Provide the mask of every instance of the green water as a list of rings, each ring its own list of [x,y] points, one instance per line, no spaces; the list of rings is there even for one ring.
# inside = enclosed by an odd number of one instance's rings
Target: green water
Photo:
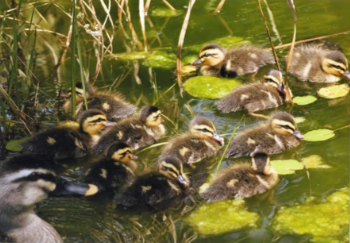
[[[203,236],[182,220],[204,202],[195,198],[193,204],[159,213],[130,214],[116,211],[112,202],[108,200],[97,201],[84,199],[46,199],[37,206],[37,214],[56,228],[66,242],[223,242],[310,242],[311,238],[306,235],[281,234],[272,230],[273,218],[280,207],[305,203],[310,196],[314,197],[317,202],[323,201],[327,196],[349,185],[349,128],[336,131],[335,138],[322,142],[304,142],[298,147],[282,154],[272,156],[272,159],[300,159],[316,153],[331,169],[314,169],[297,171],[294,175],[281,176],[270,200],[261,202],[259,196],[246,201],[248,210],[259,215],[258,227],[254,229],[247,227],[220,235]],[[219,1],[211,1],[197,0],[191,15],[184,46],[197,45],[214,39],[231,35],[238,36],[264,47],[269,46],[257,1],[249,0],[226,1],[220,16],[211,14]],[[150,70],[139,61],[140,68],[138,74],[143,84],[138,85],[135,80],[132,62],[121,62],[107,57],[103,62],[102,71],[95,85],[106,89],[116,83],[114,90],[121,92],[129,101],[138,105],[152,104],[157,98],[151,84],[155,80],[160,95],[176,82],[174,69],[154,68]],[[177,133],[186,131],[188,123],[192,116],[187,106],[191,107],[195,114],[206,116],[214,122],[219,134],[230,134],[244,113],[239,112],[225,116],[215,109],[213,100],[203,100],[194,98],[185,93],[182,99],[176,86],[160,99],[156,104],[176,125],[167,122],[168,136],[159,142],[165,141]],[[305,1],[295,0],[298,18],[297,39],[301,40],[350,30],[350,1],[342,0],[315,0]],[[38,63],[35,69],[36,83],[40,84],[38,101],[43,106],[39,113],[46,112],[42,122],[47,125],[51,125],[64,117],[56,98],[61,82],[65,90],[69,85],[70,75],[70,58],[61,67],[59,74],[47,80],[45,78],[52,72],[54,61],[51,51],[40,40],[36,46]],[[314,103],[307,106],[284,106],[279,109],[289,111],[295,116],[305,117],[306,121],[298,125],[302,133],[319,128],[337,129],[349,125],[349,96],[333,100],[319,99]],[[177,42],[186,9],[187,1],[171,1],[176,9],[182,10],[182,14],[171,18],[152,17],[152,11],[159,7],[164,7],[161,1],[152,1],[149,16],[153,24],[152,29],[147,21],[146,26],[149,44],[157,37],[151,46],[151,50],[160,48],[171,53],[176,53]],[[286,1],[270,0],[268,2],[279,34],[279,38],[272,32],[275,45],[291,42],[293,28],[291,15]],[[40,9],[49,20],[50,29],[66,34],[69,27],[69,18],[56,8],[47,6]],[[291,79],[290,84],[294,95],[316,94],[321,85],[306,84]],[[138,153],[141,169],[152,165],[159,154],[159,148]],[[84,48],[85,63],[89,68],[91,79],[94,73],[96,61],[91,45],[87,44]],[[81,162],[78,166],[71,167],[64,173],[67,177],[77,180],[81,179],[88,166]],[[349,61],[350,58],[350,33],[329,38],[341,45]],[[129,1],[133,23],[138,37],[142,40],[138,18],[138,1]],[[57,55],[61,49],[62,42],[52,35],[41,33],[42,37],[49,41]],[[116,32],[113,44],[113,53],[125,52],[121,33]],[[257,123],[255,119],[245,116],[238,132]],[[117,6],[113,2],[112,7],[117,30]],[[223,166],[231,164],[234,160],[225,160]],[[117,78],[126,73],[125,79],[121,82]],[[197,54],[185,50],[184,55]],[[280,59],[287,52],[279,52]],[[1,45],[3,57],[6,48]],[[102,10],[99,14],[100,19],[104,18]],[[212,158],[213,163],[220,159]],[[124,26],[127,30],[127,23],[123,22]],[[125,42],[130,46],[130,39]],[[270,114],[271,110],[262,113]]]

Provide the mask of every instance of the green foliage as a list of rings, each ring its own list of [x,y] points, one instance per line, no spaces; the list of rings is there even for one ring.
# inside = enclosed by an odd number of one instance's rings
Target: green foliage
[[[12,140],[7,143],[5,147],[6,149],[10,151],[17,152],[21,151],[21,143],[29,139],[29,137],[24,137],[26,138],[22,138],[17,140]]]
[[[195,45],[189,46],[182,48],[185,50],[189,50],[197,52],[199,52],[203,46],[211,43],[215,43],[225,48],[229,48],[246,44],[250,44],[250,41],[246,40],[241,37],[233,36],[229,36],[225,37],[214,39],[208,42],[203,43],[199,45]]]
[[[317,99],[317,98],[311,95],[306,95],[308,96],[297,96],[293,98],[293,102],[298,105],[302,105],[301,106],[310,104],[316,101]]]
[[[317,94],[321,97],[329,99],[333,99],[345,96],[349,93],[349,86],[346,84],[343,84],[339,85],[333,85],[328,87],[324,87],[319,90],[318,90]]]
[[[174,10],[167,8],[157,8],[153,10],[152,9],[151,16],[154,17],[164,17],[162,18],[169,17],[174,17],[178,16],[182,14],[182,11],[180,10]]]
[[[277,172],[277,173],[281,175],[294,174],[296,170],[302,170],[304,167],[304,165],[296,160],[290,159],[288,160],[275,160],[271,161],[272,166]]]
[[[164,51],[155,51],[148,55],[144,62],[145,66],[157,68],[170,69],[172,69],[176,67],[176,55],[172,53],[168,53]]]
[[[332,130],[326,129],[317,129],[319,130],[314,130],[310,131],[305,134],[304,135],[304,140],[310,142],[324,141],[329,139],[335,136],[335,134]]]

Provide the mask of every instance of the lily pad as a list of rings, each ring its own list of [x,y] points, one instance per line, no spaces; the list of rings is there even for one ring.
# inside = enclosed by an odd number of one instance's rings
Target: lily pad
[[[161,68],[168,69],[173,69],[176,65],[176,55],[172,53],[168,53],[164,51],[155,51],[146,57],[144,64],[145,65],[149,67]]]
[[[141,60],[147,58],[147,56],[151,53],[145,52],[124,52],[126,53],[121,53],[113,54],[113,57],[120,60],[126,61]]]
[[[346,84],[342,84],[340,85],[334,85],[327,87],[322,88],[319,90],[318,90],[317,94],[321,97],[329,99],[333,99],[345,96],[348,94],[350,89],[348,85]]]
[[[157,8],[153,10],[152,9],[151,16],[154,17],[175,17],[181,15],[182,11],[180,10],[174,10],[167,8]]]
[[[12,140],[7,143],[5,147],[7,150],[17,152],[21,151],[21,145],[20,147],[21,143],[22,143],[28,140],[31,137],[24,137],[24,138],[16,140]]]
[[[248,211],[243,200],[228,200],[212,203],[202,205],[186,218],[185,221],[186,222],[195,228],[200,235],[215,235],[224,233],[240,229],[245,227],[249,227],[256,228],[259,217],[258,214]]]
[[[229,93],[241,83],[238,79],[228,79],[209,76],[197,76],[187,80],[184,84],[184,88],[186,92],[193,96],[198,98],[209,99],[217,99],[221,98],[225,96]]]
[[[316,101],[317,99],[317,98],[311,95],[306,95],[308,96],[297,96],[293,98],[293,103],[297,104],[298,105],[307,105],[312,103]]]
[[[284,208],[280,208],[274,219],[272,227],[275,231],[281,234],[287,234],[310,235],[312,242],[323,243],[331,243],[349,242],[349,218],[348,214],[349,210],[349,189],[347,188],[331,195],[327,198],[325,203],[317,204],[311,202],[305,205],[298,205]]]
[[[225,37],[214,39],[208,42],[203,43],[199,45],[194,45],[185,47],[182,49],[198,52],[202,49],[202,47],[206,45],[211,43],[215,43],[225,48],[229,48],[242,45],[248,44],[252,43],[250,41],[246,40],[241,37],[235,36],[227,36]]]
[[[321,156],[317,155],[311,155],[306,157],[305,157],[301,159],[302,164],[306,167],[309,168],[332,168],[328,165],[324,164],[323,160],[322,160]]]
[[[288,159],[290,160],[275,160],[271,161],[271,164],[273,168],[277,171],[277,173],[281,175],[294,174],[296,170],[302,170],[304,167],[304,165],[296,160]]]
[[[305,121],[307,119],[304,117],[295,117],[295,122],[297,123],[301,123]]]
[[[332,130],[326,129],[317,129],[319,130],[314,130],[310,131],[305,134],[304,135],[304,140],[309,142],[324,141],[329,139],[335,136],[335,134]]]
[[[196,67],[189,65],[185,65],[187,66],[182,66],[181,71],[181,75],[185,76],[189,76],[197,73],[197,71]]]

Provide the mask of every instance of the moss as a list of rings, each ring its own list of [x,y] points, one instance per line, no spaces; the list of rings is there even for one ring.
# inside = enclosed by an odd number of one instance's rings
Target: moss
[[[223,97],[229,93],[241,83],[238,79],[231,79],[221,78],[209,76],[197,76],[187,80],[184,84],[184,88],[186,92],[193,96],[198,98],[209,99],[218,99]]]
[[[259,218],[257,214],[252,212],[248,212],[245,205],[243,200],[229,200],[213,203],[205,204],[196,209],[190,216],[185,219],[185,221],[196,229],[199,234],[204,235],[213,235],[220,234],[240,229],[246,227],[251,227],[255,228],[257,224]]]
[[[311,203],[304,205],[298,205],[286,208],[281,208],[274,218],[273,229],[281,234],[299,234],[301,235],[306,234],[310,235],[313,242],[328,243],[348,242],[349,240],[348,236],[349,232],[349,218],[348,214],[349,210],[349,189],[347,188],[331,195],[327,198],[325,203],[317,204]]]
[[[168,53],[164,51],[154,51],[145,59],[144,64],[145,66],[158,68],[171,69],[176,67],[176,55],[172,53]]]

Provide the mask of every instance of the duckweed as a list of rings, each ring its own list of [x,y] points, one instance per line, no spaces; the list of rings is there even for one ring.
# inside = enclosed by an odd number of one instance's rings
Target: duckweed
[[[303,235],[305,234],[310,235],[312,242],[325,243],[332,243],[349,242],[349,219],[348,215],[349,209],[349,188],[334,193],[327,198],[325,203],[317,204],[311,202],[305,205],[297,205],[285,208],[280,208],[274,219],[273,228],[275,231],[281,234],[296,234]]]
[[[255,213],[247,211],[247,209],[243,200],[227,200],[213,203],[205,204],[197,208],[190,216],[185,219],[185,223],[186,222],[196,229],[199,234],[204,235],[215,235],[240,229],[246,227],[250,227],[254,228],[257,227],[259,216]]]

